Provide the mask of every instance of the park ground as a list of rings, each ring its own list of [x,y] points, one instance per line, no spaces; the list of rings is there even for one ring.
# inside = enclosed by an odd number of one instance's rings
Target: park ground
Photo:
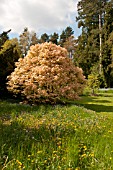
[[[80,97],[80,99],[72,102],[68,102],[68,104],[48,105],[41,105],[33,106],[20,104],[20,103],[14,100],[0,100],[0,169],[5,170],[45,170],[109,170],[113,170],[113,90],[109,91],[102,91],[94,96],[85,95]]]

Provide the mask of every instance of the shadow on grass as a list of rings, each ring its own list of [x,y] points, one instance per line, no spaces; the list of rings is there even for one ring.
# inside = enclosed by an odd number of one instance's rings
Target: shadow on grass
[[[88,109],[98,112],[113,112],[113,106],[108,106],[95,104],[78,104],[76,105],[82,106]]]
[[[111,106],[103,105],[109,103],[109,104],[113,103],[113,101],[110,101],[110,98],[109,100],[103,99],[100,98],[100,94],[99,96],[85,96],[81,97],[81,99],[77,101],[75,101],[75,104],[79,105],[77,106],[82,106],[88,109],[98,112],[113,112],[113,106]],[[106,95],[105,93],[105,96],[103,94],[102,97],[103,97],[107,96]],[[109,97],[111,97],[110,95]]]
[[[11,118],[11,117],[15,116],[19,117],[18,116],[24,113],[34,114],[38,114],[41,113],[42,115],[46,114],[47,111],[51,106],[47,104],[48,105],[40,105],[42,104],[34,106],[33,106],[26,104],[19,104],[19,103],[15,101],[11,102],[13,101],[1,100],[0,101],[0,119],[5,120],[10,120]]]

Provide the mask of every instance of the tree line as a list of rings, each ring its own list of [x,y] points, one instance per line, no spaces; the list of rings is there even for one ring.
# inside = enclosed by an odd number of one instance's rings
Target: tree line
[[[73,29],[69,26],[67,27],[66,28],[66,29],[62,31],[63,32],[59,35],[58,33],[54,32],[53,34],[49,35],[47,33],[43,33],[40,37],[39,39],[37,35],[34,31],[32,31],[30,32],[28,28],[24,28],[24,32],[23,30],[22,34],[20,34],[19,39],[19,43],[23,56],[27,56],[26,55],[28,51],[30,46],[36,44],[40,43],[39,44],[46,42],[51,42],[57,45],[61,45],[59,46],[64,47],[66,48],[67,44],[67,41],[69,44],[69,41],[71,46],[75,45],[74,44],[74,33]],[[70,42],[70,40],[71,39],[72,42]],[[69,52],[69,49],[68,50]]]
[[[101,82],[101,86],[112,87],[113,87],[113,0],[97,0],[93,1],[87,0],[82,0],[78,2],[78,7],[77,5],[78,11],[78,17],[77,15],[76,20],[78,23],[78,27],[82,29],[82,33],[81,34],[78,38],[77,43],[75,55],[75,64],[79,65],[80,68],[81,66],[87,78],[89,74],[95,75],[95,73],[99,77]]]

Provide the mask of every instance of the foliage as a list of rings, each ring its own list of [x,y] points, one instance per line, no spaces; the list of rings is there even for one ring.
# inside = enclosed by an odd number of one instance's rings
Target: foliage
[[[67,49],[69,58],[73,59],[74,54],[76,50],[76,41],[74,37],[74,36],[71,35],[71,36],[66,39],[66,42],[64,42],[63,47]]]
[[[112,1],[104,0],[99,1],[97,0],[93,1],[85,0],[86,1],[82,0],[78,2],[78,15],[77,19],[79,28],[81,28],[82,32],[78,39],[77,45],[75,53],[75,64],[82,68],[86,77],[90,74],[91,74],[91,70],[94,65],[98,63],[99,69],[99,74],[101,74],[100,71],[104,73],[104,75],[108,87],[112,86],[112,83],[111,68],[109,67],[112,61],[112,57],[110,53],[111,49],[107,41],[109,38],[109,36],[113,29],[113,16],[112,18],[113,12],[113,3]]]
[[[112,140],[113,132],[113,97],[112,93],[105,92],[97,96],[85,96],[78,101],[73,102],[74,105],[56,105],[52,106],[48,105],[40,105],[36,106],[24,105],[17,103],[14,101],[0,101],[0,165],[0,169],[15,170],[13,169],[37,170],[35,169],[46,170],[50,170],[54,169],[61,170],[83,170],[88,169],[93,170],[112,169],[113,165],[113,138]],[[91,111],[87,109],[83,108],[83,106],[89,108],[93,110],[97,110],[98,113]],[[82,107],[78,107],[74,104],[78,102]]]
[[[61,98],[73,99],[71,100],[78,98],[78,96],[82,91],[84,87],[85,79],[82,73],[82,69],[79,68],[74,66],[71,60],[67,57],[67,53],[66,49],[51,43],[44,43],[42,44],[38,44],[34,46],[31,46],[30,50],[28,54],[24,59],[20,58],[16,65],[17,68],[14,71],[8,78],[9,79],[8,86],[8,90],[12,91],[17,94],[20,93],[24,96],[25,96],[27,100],[35,103],[36,102],[55,102],[60,101],[63,99]]]
[[[88,82],[87,80],[88,86],[92,91],[92,95],[95,95],[96,91],[98,90],[100,86],[99,75],[97,74],[89,74],[88,77]]]
[[[18,61],[19,57],[20,57],[20,53],[21,53],[19,48],[18,41],[16,38],[14,39],[13,39],[5,41],[4,45],[3,45],[1,50],[0,51],[0,91],[6,91],[6,80],[7,76],[11,74],[12,70],[13,72],[15,67],[15,62]]]
[[[19,39],[19,43],[21,51],[23,56],[27,56],[26,55],[31,45],[33,45],[37,44],[38,40],[35,32],[32,31],[31,33],[28,29],[29,28],[24,28],[24,30],[22,34],[20,34]]]
[[[49,35],[47,33],[43,33],[45,34],[42,34],[40,39],[39,42],[40,43],[49,42]]]
[[[2,31],[4,32],[0,34],[0,48],[2,48],[2,46],[5,42],[5,41],[9,39],[8,34],[11,30],[11,29],[7,31]]]
[[[62,31],[61,35],[60,36],[59,45],[63,47],[65,42],[66,42],[67,39],[74,34],[74,32],[70,26],[66,27],[66,29]]]
[[[55,33],[51,35],[50,36],[49,41],[57,45],[58,45],[58,40],[59,36],[58,33],[53,32]]]

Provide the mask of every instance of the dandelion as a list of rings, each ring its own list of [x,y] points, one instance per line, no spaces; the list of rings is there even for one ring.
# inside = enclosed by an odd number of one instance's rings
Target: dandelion
[[[22,166],[22,163],[18,160],[16,160],[17,163],[21,166]]]
[[[83,146],[84,150],[87,150],[87,147],[85,146]]]
[[[78,167],[76,167],[75,170],[80,170],[80,168]]]
[[[38,154],[42,153],[41,149],[40,151],[37,151],[37,155]]]
[[[85,153],[80,156],[82,157],[86,157],[86,154]]]
[[[94,157],[94,153],[90,153],[89,156]]]
[[[47,160],[44,160],[45,165],[47,162]]]

